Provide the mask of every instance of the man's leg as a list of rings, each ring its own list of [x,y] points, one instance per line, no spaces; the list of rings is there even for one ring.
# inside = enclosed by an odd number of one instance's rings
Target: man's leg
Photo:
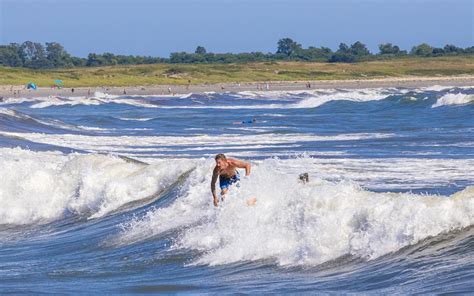
[[[224,195],[228,192],[228,188],[222,188],[221,195],[222,202],[224,199]]]

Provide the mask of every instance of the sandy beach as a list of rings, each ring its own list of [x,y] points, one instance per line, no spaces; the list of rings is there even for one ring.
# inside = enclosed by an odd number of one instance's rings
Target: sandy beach
[[[116,95],[176,95],[192,93],[219,92],[264,91],[293,91],[313,89],[326,89],[339,88],[348,89],[369,88],[392,87],[405,87],[410,88],[425,87],[437,85],[444,86],[474,86],[474,76],[467,76],[429,77],[413,77],[391,78],[356,80],[328,80],[306,81],[278,81],[242,83],[203,84],[191,85],[155,85],[120,87],[83,87],[55,89],[47,87],[40,87],[35,90],[28,89],[24,86],[20,86],[4,85],[0,86],[0,97],[10,97],[14,96],[21,97],[56,96],[88,96],[92,95],[96,92],[101,92]],[[310,88],[307,87],[309,82]]]

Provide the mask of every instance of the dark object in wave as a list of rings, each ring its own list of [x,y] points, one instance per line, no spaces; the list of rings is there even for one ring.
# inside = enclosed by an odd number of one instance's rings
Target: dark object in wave
[[[306,183],[309,182],[309,177],[308,173],[303,173],[299,175],[299,179],[302,183]]]

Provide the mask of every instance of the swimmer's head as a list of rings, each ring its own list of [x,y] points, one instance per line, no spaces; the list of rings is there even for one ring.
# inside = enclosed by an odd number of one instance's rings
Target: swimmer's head
[[[215,159],[217,167],[225,169],[228,166],[226,156],[224,154],[220,153],[215,156]]]
[[[303,173],[299,175],[299,180],[304,183],[310,182],[309,181],[309,177],[308,173]]]

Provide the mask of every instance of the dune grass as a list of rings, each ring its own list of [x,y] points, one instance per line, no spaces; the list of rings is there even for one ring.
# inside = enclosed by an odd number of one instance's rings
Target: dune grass
[[[455,57],[417,58],[409,57],[395,60],[363,62],[351,64],[333,63],[281,62],[230,64],[164,64],[76,68],[56,70],[34,70],[22,68],[16,68],[0,67],[0,85],[23,85],[29,82],[34,82],[39,86],[51,86],[57,78],[63,80],[65,86],[70,87],[122,86],[155,85],[164,84],[168,85],[187,84],[211,84],[235,82],[286,81],[363,79],[414,76],[433,76],[474,75],[474,56]]]

